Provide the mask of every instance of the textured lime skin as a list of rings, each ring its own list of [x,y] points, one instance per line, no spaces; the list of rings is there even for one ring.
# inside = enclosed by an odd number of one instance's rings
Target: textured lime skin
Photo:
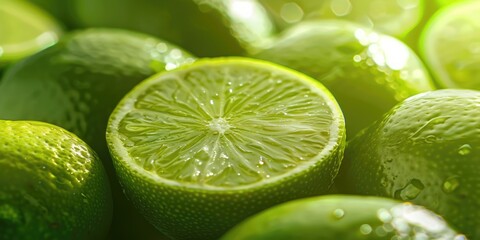
[[[105,237],[109,227],[112,211],[112,200],[107,175],[98,157],[86,144],[75,135],[56,126],[41,122],[13,121],[6,121],[0,120],[0,239],[101,239]]]
[[[201,60],[180,69],[156,75],[137,86],[121,101],[110,117],[107,133],[107,139],[117,173],[126,193],[146,218],[167,235],[176,239],[216,239],[237,223],[249,216],[273,205],[293,199],[326,193],[332,182],[342,158],[345,139],[345,132],[340,110],[329,93],[317,82],[306,76],[276,65],[257,60],[232,58]],[[248,79],[248,75],[240,75],[252,72],[265,71],[285,77],[309,82],[309,88],[325,91],[325,103],[332,112],[335,125],[330,127],[331,135],[322,153],[318,153],[311,159],[306,160],[308,164],[279,176],[274,176],[269,180],[231,186],[212,186],[202,182],[192,183],[174,179],[164,178],[152,171],[147,170],[136,162],[136,158],[151,160],[161,159],[156,150],[150,147],[130,145],[126,135],[119,127],[120,123],[132,110],[133,106],[145,104],[136,98],[142,94],[153,96],[159,91],[154,88],[164,83],[166,87],[173,87],[165,82],[171,79],[182,79],[199,69],[207,72],[219,67],[219,72],[244,76]],[[147,111],[143,117],[140,113],[134,113],[137,118],[126,124],[126,128],[138,129],[152,119],[158,120],[158,129],[145,129],[149,136],[160,138],[161,124],[167,118],[156,118]],[[128,151],[134,147],[144,150],[144,156]],[[268,80],[252,76],[251,82]],[[189,118],[178,111],[174,113],[185,119]],[[153,102],[152,113],[160,105]],[[249,95],[242,91],[245,97],[238,101],[243,102]],[[179,149],[181,149],[183,141],[178,139]],[[238,74],[234,71],[239,68],[243,69]],[[161,141],[156,146],[163,147]],[[238,160],[229,160],[234,164]],[[183,89],[177,89],[179,93]],[[194,107],[195,103],[189,103]],[[139,138],[139,135],[131,138]]]
[[[305,240],[328,239],[357,240],[365,239],[374,240],[404,239],[406,236],[413,237],[408,239],[416,239],[422,236],[426,239],[453,239],[458,236],[459,240],[462,235],[457,234],[437,215],[422,207],[387,198],[343,195],[329,195],[296,200],[275,206],[251,217],[236,226],[219,239],[224,240],[279,240],[300,239]]]
[[[77,31],[65,36],[58,44],[36,54],[17,63],[6,71],[0,83],[0,119],[22,119],[44,121],[60,126],[74,133],[89,144],[98,154],[102,160],[111,180],[112,189],[115,196],[113,226],[126,221],[141,222],[141,218],[128,215],[129,204],[124,197],[115,175],[105,139],[105,133],[108,117],[120,99],[134,86],[157,71],[164,71],[193,61],[193,57],[179,48],[166,42],[147,35],[124,30],[110,29],[87,29]],[[127,230],[131,223],[126,226],[115,227],[114,234]],[[127,237],[124,233],[117,237]],[[142,228],[132,226],[133,230]],[[144,220],[144,225],[148,226]],[[135,221],[131,219],[140,219]]]
[[[427,71],[416,55],[404,44],[398,40],[349,22],[337,20],[324,20],[307,22],[296,25],[280,35],[270,48],[265,49],[254,55],[254,57],[274,62],[295,69],[312,77],[324,84],[333,94],[341,107],[346,119],[347,136],[351,137],[359,131],[379,118],[398,102],[414,94],[434,89],[433,83],[430,78]]]
[[[383,119],[362,132],[349,142],[337,183],[342,192],[393,197],[425,206],[443,216],[454,226],[472,239],[478,239],[480,235],[479,223],[480,193],[478,186],[480,182],[478,153],[480,149],[480,92],[471,90],[438,90],[411,97],[394,107]]]

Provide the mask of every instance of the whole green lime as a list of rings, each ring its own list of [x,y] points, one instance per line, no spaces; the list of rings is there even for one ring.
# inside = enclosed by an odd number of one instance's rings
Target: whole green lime
[[[148,35],[117,29],[87,29],[73,32],[66,36],[57,44],[17,63],[6,71],[0,83],[0,119],[24,119],[48,122],[62,127],[74,133],[89,144],[99,154],[110,177],[114,196],[114,205],[113,234],[117,237],[136,237],[128,235],[125,231],[133,233],[144,226],[150,227],[139,215],[135,218],[135,213],[129,213],[129,209],[133,208],[125,198],[117,181],[106,143],[105,134],[108,117],[120,99],[135,85],[156,72],[169,70],[193,61],[193,57],[181,49],[171,44]],[[128,226],[137,226],[136,222],[144,222],[138,226],[128,230]]]
[[[274,31],[274,26],[262,5],[256,0],[176,0],[172,1],[164,0],[76,0],[67,1],[60,0],[32,0],[48,9],[51,13],[66,21],[67,25],[73,28],[98,27],[110,27],[127,29],[146,33],[159,37],[184,48],[198,56],[207,57],[233,55],[241,55],[264,44]]]
[[[112,209],[112,201],[108,179],[101,162],[94,151],[84,142],[73,134],[59,127],[47,123],[30,121],[8,121],[0,120],[0,239],[100,239],[105,238],[110,224]]]
[[[314,197],[292,201],[275,206],[251,217],[236,226],[224,235],[220,240],[289,240],[294,239],[311,240],[326,239],[357,240],[426,239],[439,239],[462,240],[467,239],[463,235],[456,233],[442,218],[423,207],[387,198],[343,195],[326,195],[328,196]]]
[[[338,20],[321,20],[301,23],[289,29],[281,34],[270,47],[259,52],[254,57],[274,62],[295,69],[312,77],[324,84],[332,93],[340,105],[346,119],[347,137],[353,135],[379,118],[398,102],[414,94],[434,89],[433,84],[426,69],[415,53],[410,50],[405,44],[394,38],[368,29],[350,22]]]
[[[126,193],[146,218],[167,235],[177,239],[216,239],[231,227],[247,217],[273,205],[293,199],[326,193],[332,184],[342,158],[345,141],[345,129],[343,115],[333,96],[318,82],[300,73],[263,61],[245,58],[216,58],[201,60],[184,67],[155,75],[141,83],[123,98],[110,117],[107,133],[107,140],[119,178]]]
[[[480,91],[450,89],[433,91],[416,95],[405,100],[386,114],[383,119],[365,130],[349,141],[341,171],[336,183],[343,193],[364,194],[392,197],[424,206],[442,215],[454,226],[472,239],[480,238],[480,218],[480,191],[478,187],[480,183],[480,160],[478,156],[480,149]]]

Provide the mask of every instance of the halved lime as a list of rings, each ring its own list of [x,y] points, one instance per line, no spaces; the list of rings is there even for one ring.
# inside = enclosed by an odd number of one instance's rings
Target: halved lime
[[[326,193],[336,175],[343,153],[345,134],[343,115],[331,94],[318,82],[302,74],[264,61],[241,58],[220,58],[202,60],[176,70],[159,74],[137,85],[119,104],[110,117],[107,133],[107,139],[119,178],[129,197],[150,222],[168,235],[180,239],[215,239],[231,227],[245,218],[270,206],[292,199]]]
[[[379,240],[406,239],[466,240],[465,236],[457,233],[439,216],[423,207],[406,202],[385,198],[369,196],[337,195],[327,195],[329,196],[313,197],[292,201],[272,207],[244,221],[229,231],[221,240],[290,240],[294,239],[309,240],[332,239],[347,240]]]
[[[15,61],[56,43],[61,32],[61,29],[56,21],[45,12],[29,2],[21,0],[0,0],[0,65]]]
[[[353,1],[347,0],[259,0],[264,4],[281,28],[286,28],[304,20],[321,19],[342,19],[352,21],[387,34],[399,37],[403,36],[418,24],[422,17],[424,6],[424,0],[357,0]]]
[[[480,90],[480,68],[478,67],[480,63],[480,14],[480,1],[464,1],[444,8],[437,12],[427,24],[421,36],[420,44],[420,50],[428,67],[429,67],[439,85],[446,88],[464,88]]]

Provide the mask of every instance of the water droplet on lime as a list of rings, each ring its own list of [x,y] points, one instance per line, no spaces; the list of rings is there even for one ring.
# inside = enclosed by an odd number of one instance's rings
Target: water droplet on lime
[[[377,210],[377,215],[379,219],[380,220],[385,223],[387,223],[391,221],[392,220],[392,216],[390,212],[386,209],[382,209],[384,208]]]
[[[352,5],[350,1],[348,0],[335,0],[331,2],[331,9],[334,14],[339,17],[345,16],[351,13],[352,9]]]
[[[371,233],[373,229],[372,228],[369,224],[364,224],[360,226],[360,231],[363,235],[367,235]]]
[[[459,235],[455,236],[454,240],[467,240],[466,236],[464,235]]]
[[[412,179],[405,187],[400,189],[395,192],[395,198],[398,198],[405,201],[412,200],[416,198],[421,192],[425,187],[423,183],[420,180],[416,179]]]
[[[461,146],[458,150],[458,154],[463,156],[468,155],[471,153],[472,148],[469,144],[465,144]]]
[[[288,2],[290,3],[285,3],[282,7],[280,13],[281,18],[286,22],[289,23],[294,23],[298,22],[302,20],[304,16],[304,12],[303,10],[297,3],[293,2]]]
[[[343,218],[345,214],[345,211],[342,209],[335,209],[332,214],[333,214],[334,218],[339,219]]]
[[[460,183],[458,177],[459,176],[452,176],[448,178],[447,178],[443,184],[442,186],[442,190],[446,193],[451,193],[456,190],[459,187]]]

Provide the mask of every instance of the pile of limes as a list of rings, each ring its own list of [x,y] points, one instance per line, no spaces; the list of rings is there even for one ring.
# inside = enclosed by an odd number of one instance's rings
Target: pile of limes
[[[334,239],[460,240],[480,238],[480,109],[480,6],[479,0],[169,0],[0,0],[0,239],[221,239],[225,240]]]

